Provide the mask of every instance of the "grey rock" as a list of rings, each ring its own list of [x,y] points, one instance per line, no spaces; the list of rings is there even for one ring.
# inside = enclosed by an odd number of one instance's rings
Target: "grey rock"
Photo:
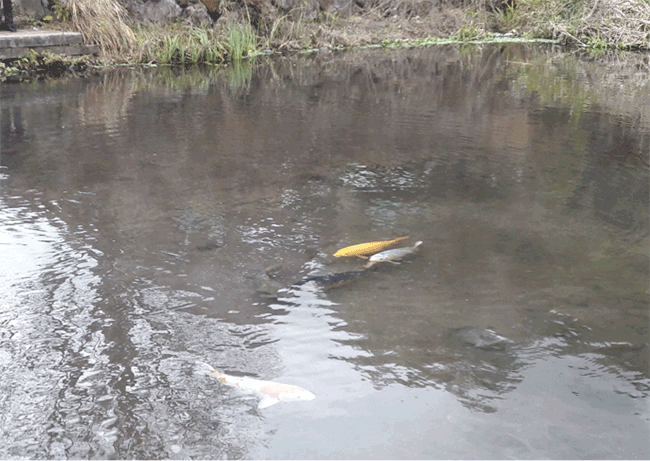
[[[253,289],[258,296],[265,298],[273,298],[277,296],[278,290],[282,289],[282,284],[278,281],[271,278],[265,273],[261,273],[263,274],[258,274],[252,278]]]
[[[213,23],[212,19],[209,15],[206,6],[202,3],[198,3],[196,4],[190,5],[184,9],[181,16],[193,25],[196,26],[208,26]]]
[[[181,16],[183,9],[173,0],[132,0],[128,5],[129,12],[133,15],[136,20],[160,23],[171,22]]]
[[[44,16],[53,14],[48,10],[48,0],[12,0],[12,4],[14,8],[14,14],[21,14],[34,17],[41,18]]]
[[[223,242],[208,241],[205,244],[197,246],[196,249],[200,251],[212,251],[217,249],[223,246]]]

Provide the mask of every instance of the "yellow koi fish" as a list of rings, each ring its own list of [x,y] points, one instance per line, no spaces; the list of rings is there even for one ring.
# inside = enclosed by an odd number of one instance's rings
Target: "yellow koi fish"
[[[315,398],[314,394],[298,386],[279,383],[275,382],[258,380],[250,377],[240,377],[228,375],[215,369],[208,364],[201,362],[196,362],[195,366],[194,373],[200,375],[209,375],[214,377],[224,384],[234,387],[246,393],[257,394],[260,399],[258,406],[261,409],[268,407],[282,401],[309,401]]]
[[[376,253],[380,251],[384,248],[391,245],[408,238],[407,236],[388,241],[380,241],[357,244],[352,246],[346,247],[337,251],[333,256],[335,257],[348,256],[356,256],[367,259],[366,255]]]

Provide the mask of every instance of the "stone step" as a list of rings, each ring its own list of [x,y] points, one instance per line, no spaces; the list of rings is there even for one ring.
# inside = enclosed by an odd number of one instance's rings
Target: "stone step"
[[[69,55],[79,55],[96,54],[100,51],[98,45],[84,45],[81,34],[76,32],[53,31],[39,30],[21,30],[19,29],[15,32],[0,32],[0,59],[10,59],[19,58],[27,55],[30,49],[38,53],[48,51],[58,54]]]

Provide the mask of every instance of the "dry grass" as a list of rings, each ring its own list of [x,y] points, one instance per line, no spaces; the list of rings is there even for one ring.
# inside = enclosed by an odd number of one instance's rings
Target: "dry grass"
[[[498,28],[509,30],[515,29],[535,37],[559,39],[566,43],[591,48],[650,49],[650,2],[646,0],[587,0],[583,1],[561,0],[519,0],[514,8],[503,10],[494,16]]]
[[[119,52],[130,51],[135,43],[135,35],[126,22],[127,13],[124,7],[115,0],[61,0],[60,4],[69,14],[70,21],[74,29],[81,33],[85,42],[99,44],[104,54],[115,57]]]
[[[577,30],[586,38],[584,40],[576,39],[578,43],[588,46],[595,39],[603,40],[608,45],[623,48],[639,48],[643,47],[650,48],[650,3],[646,0],[595,0],[587,13],[582,20],[582,27]]]
[[[429,0],[372,0],[360,17],[369,19],[375,24],[383,24],[399,30],[404,39],[429,37],[456,37],[462,39],[468,34],[477,39],[489,37],[492,32],[511,32],[531,38],[543,38],[558,39],[566,43],[591,48],[650,49],[650,0],[441,0],[437,2]],[[389,30],[387,40],[391,39]]]

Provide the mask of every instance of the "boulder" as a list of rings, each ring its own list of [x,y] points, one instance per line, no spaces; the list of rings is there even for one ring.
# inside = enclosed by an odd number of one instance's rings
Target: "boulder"
[[[181,16],[183,9],[173,0],[131,0],[128,5],[127,8],[131,14],[136,20],[153,22],[157,23],[170,22]]]
[[[212,25],[213,21],[205,5],[201,2],[194,4],[190,5],[183,9],[182,16],[184,18],[194,26],[207,26]]]
[[[51,15],[52,13],[48,8],[49,0],[12,0],[12,4],[14,8],[14,14],[18,14],[27,15],[27,16],[41,18],[47,15]]]

